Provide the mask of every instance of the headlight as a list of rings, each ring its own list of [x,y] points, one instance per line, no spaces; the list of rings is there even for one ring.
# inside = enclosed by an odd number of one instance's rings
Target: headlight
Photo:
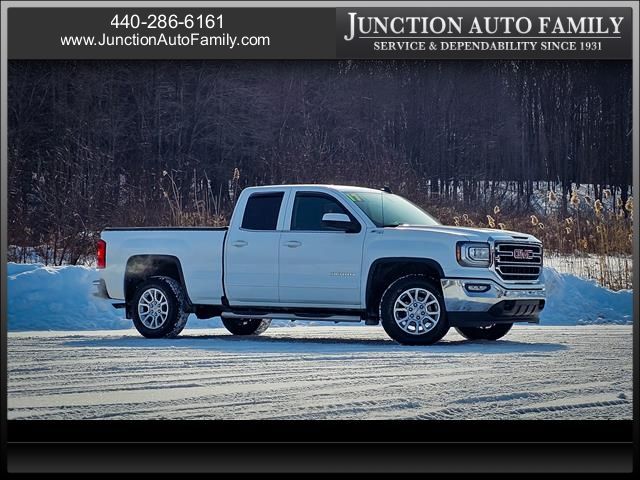
[[[491,264],[491,253],[489,243],[469,242],[458,242],[456,245],[456,257],[459,264],[463,266],[472,267],[489,267]]]

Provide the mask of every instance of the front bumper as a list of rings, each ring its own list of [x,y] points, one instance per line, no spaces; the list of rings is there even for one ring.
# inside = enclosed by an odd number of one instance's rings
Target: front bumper
[[[539,313],[544,308],[546,295],[545,286],[540,283],[508,288],[490,279],[479,279],[466,278],[462,279],[441,279],[442,290],[450,326],[484,326],[499,323],[513,323],[518,322],[539,323]]]

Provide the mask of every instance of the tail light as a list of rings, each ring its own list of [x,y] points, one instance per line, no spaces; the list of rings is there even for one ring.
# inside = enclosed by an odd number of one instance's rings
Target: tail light
[[[107,246],[105,241],[101,239],[97,241],[97,268],[100,269],[104,269],[106,266],[106,248]]]

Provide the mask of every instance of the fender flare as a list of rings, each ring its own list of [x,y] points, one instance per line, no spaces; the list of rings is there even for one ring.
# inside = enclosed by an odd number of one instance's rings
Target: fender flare
[[[156,275],[156,272],[151,271],[148,275],[144,275],[144,270],[140,275],[130,274],[130,266],[133,260],[141,260],[143,264],[157,262],[157,261],[175,266],[178,276],[178,280],[184,289],[185,297],[189,306],[193,305],[192,304],[187,291],[185,279],[180,260],[176,256],[163,254],[137,254],[129,257],[125,265],[125,272],[123,282],[125,297],[125,302],[128,303],[130,299],[127,294],[128,290],[132,287],[128,284],[130,282],[132,277],[141,277],[145,279]]]
[[[440,278],[444,278],[444,271],[440,263],[433,259],[421,257],[383,257],[377,259],[372,262],[367,273],[367,279],[365,295],[365,308],[367,313],[372,312],[371,297],[373,293],[374,275],[379,266],[388,264],[401,263],[407,263],[424,265],[436,271]],[[375,309],[377,310],[377,305]]]

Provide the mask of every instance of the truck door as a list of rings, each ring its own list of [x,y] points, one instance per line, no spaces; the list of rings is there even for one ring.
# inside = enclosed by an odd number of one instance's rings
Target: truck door
[[[327,193],[299,190],[289,202],[293,204],[284,229],[280,238],[280,258],[279,291],[281,305],[298,305],[296,306],[360,308],[361,271],[362,252],[365,235],[365,229],[355,217],[338,199]],[[341,214],[342,219],[346,214],[352,223],[340,223],[322,221],[326,214]]]
[[[278,228],[279,221],[284,222],[284,212],[280,220],[281,207],[286,204],[284,191],[255,192],[249,196],[244,207],[243,216],[239,226],[232,225],[229,229],[225,247],[225,267],[224,274],[226,295],[231,305],[265,305],[278,303],[278,265],[279,243],[281,232]],[[242,208],[241,204],[236,208]]]

